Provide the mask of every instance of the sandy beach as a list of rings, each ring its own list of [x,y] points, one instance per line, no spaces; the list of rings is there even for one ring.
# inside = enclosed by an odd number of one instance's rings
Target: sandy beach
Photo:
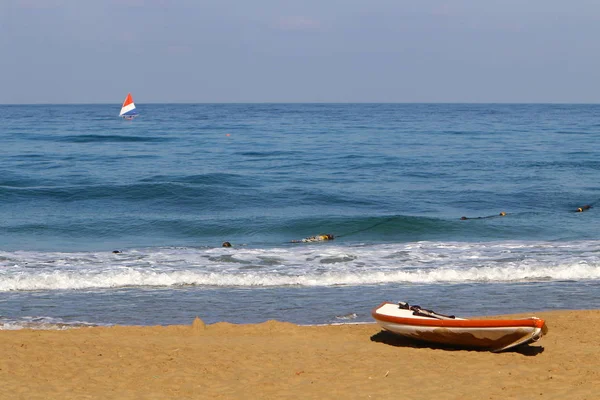
[[[414,399],[597,399],[600,395],[600,349],[594,329],[600,325],[600,311],[576,311],[542,312],[534,315],[546,320],[550,332],[537,343],[504,353],[437,348],[402,339],[382,331],[377,324],[318,326],[302,326],[274,321],[251,325],[236,325],[225,323],[206,325],[198,318],[186,326],[129,327],[125,326],[82,328],[57,331],[24,330],[0,331],[2,357],[0,361],[0,399],[277,399],[397,398]]]

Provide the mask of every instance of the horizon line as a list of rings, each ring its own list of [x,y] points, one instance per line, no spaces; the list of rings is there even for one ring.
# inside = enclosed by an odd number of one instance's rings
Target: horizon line
[[[305,102],[298,101],[280,102],[264,101],[266,102],[191,102],[185,101],[163,102],[139,102],[135,101],[136,105],[163,105],[167,104],[182,105],[194,105],[198,104],[209,105],[234,105],[289,104],[315,104],[332,105],[337,104],[341,105],[364,104],[391,104],[414,105],[420,104],[423,105],[445,105],[449,104],[456,105],[547,105],[598,105],[600,102],[530,102],[526,101],[516,102],[501,101],[479,102],[451,101],[429,102],[405,102],[401,101],[395,102]],[[68,103],[62,103],[40,102],[38,103],[0,103],[0,106],[48,106],[52,105],[57,106],[80,105],[118,105],[122,103],[116,102]]]

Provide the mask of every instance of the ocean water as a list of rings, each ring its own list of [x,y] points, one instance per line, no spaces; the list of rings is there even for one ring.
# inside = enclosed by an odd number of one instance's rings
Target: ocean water
[[[150,325],[189,324],[197,315],[206,322],[254,323],[274,319],[301,324],[372,322],[369,311],[383,301],[405,301],[448,314],[464,316],[537,312],[546,310],[600,308],[600,158],[600,105],[496,104],[137,104],[141,115],[131,122],[118,119],[119,105],[0,105],[0,329],[37,328],[119,324]],[[314,243],[291,243],[305,237],[327,233],[335,235],[335,241]],[[592,206],[587,212],[575,212],[586,203]],[[225,240],[233,243],[231,248],[220,247]]]

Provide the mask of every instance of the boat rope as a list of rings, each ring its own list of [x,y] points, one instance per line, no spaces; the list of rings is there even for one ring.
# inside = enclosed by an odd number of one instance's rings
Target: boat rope
[[[438,313],[428,309],[424,309],[417,305],[412,306],[405,302],[399,302],[399,308],[408,310],[413,311],[413,315],[422,316],[438,319],[444,320],[453,319],[457,318],[453,315],[446,315]]]
[[[395,217],[391,217],[384,220],[367,227],[350,232],[340,235],[335,236],[338,237],[344,237],[352,235],[369,230],[381,225],[382,225],[393,220],[394,218]]]

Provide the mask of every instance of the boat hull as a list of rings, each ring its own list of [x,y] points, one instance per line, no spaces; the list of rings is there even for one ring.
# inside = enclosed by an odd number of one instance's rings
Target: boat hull
[[[530,318],[509,320],[503,319],[463,319],[459,318],[439,319],[423,316],[414,315],[413,310],[402,309],[396,304],[386,302],[372,310],[372,316],[383,329],[408,338],[426,342],[461,347],[482,349],[496,352],[505,350],[539,340],[548,331],[544,320],[534,317]]]

